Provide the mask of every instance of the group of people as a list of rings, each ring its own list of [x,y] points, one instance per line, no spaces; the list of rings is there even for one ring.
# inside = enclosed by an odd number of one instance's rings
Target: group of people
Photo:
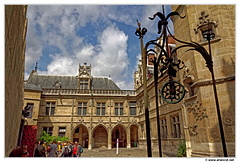
[[[35,144],[34,153],[33,152],[34,157],[81,157],[81,153],[83,152],[83,147],[79,144],[76,141],[75,143],[71,142],[65,142],[63,143],[60,141],[59,140],[57,144],[56,141],[54,141],[49,145],[46,144],[46,142],[40,141],[40,142]]]
[[[83,147],[79,144],[76,141],[75,143],[71,142],[64,142],[58,141],[58,143],[57,144],[55,140],[50,144],[48,146],[47,143],[42,141],[36,142],[35,145],[33,152],[33,156],[36,157],[81,157],[81,155],[83,152]],[[27,145],[22,145],[24,146],[18,146],[12,150],[12,151],[9,156],[10,157],[29,157],[29,154]]]

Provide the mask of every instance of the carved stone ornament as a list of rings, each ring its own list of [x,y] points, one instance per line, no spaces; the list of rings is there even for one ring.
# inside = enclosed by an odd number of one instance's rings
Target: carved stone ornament
[[[202,106],[201,102],[197,101],[192,103],[191,103],[190,107],[187,109],[189,113],[192,113],[194,117],[196,120],[196,121],[200,120],[200,121],[204,118],[208,118],[208,115],[206,113],[206,108],[202,108]]]
[[[196,125],[192,126],[190,126],[188,127],[190,136],[197,136],[198,134],[197,130],[198,126]]]
[[[99,124],[102,124],[103,122],[102,118],[101,120],[100,118],[98,121]]]
[[[136,119],[132,119],[132,124],[137,124],[137,123]]]
[[[227,117],[226,116],[223,120],[224,125],[227,127],[228,126],[232,126],[234,122],[231,118]]]
[[[195,80],[194,76],[189,73],[190,70],[189,69],[186,65],[184,70],[183,77],[183,82],[189,84],[193,84]]]
[[[79,122],[79,124],[84,124],[84,119],[80,119]]]
[[[121,124],[122,122],[122,121],[119,117],[119,120],[117,120],[117,124]]]
[[[215,29],[218,25],[218,21],[213,21],[213,19],[209,19],[208,17],[209,15],[205,13],[207,12],[203,11],[202,10],[201,15],[199,18],[199,23],[197,25],[196,29],[194,29],[196,35],[198,33],[198,29],[199,30],[203,31],[207,29],[205,28],[209,28],[209,24],[211,29],[212,28],[214,27]]]

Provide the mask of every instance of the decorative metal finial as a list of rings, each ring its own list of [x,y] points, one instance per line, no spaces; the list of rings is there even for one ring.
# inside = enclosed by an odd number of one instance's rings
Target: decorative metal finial
[[[36,72],[37,72],[37,68],[38,62],[36,62],[35,71]]]
[[[135,35],[139,36],[139,39],[143,38],[143,35],[145,35],[147,31],[147,29],[146,28],[142,28],[141,30],[141,24],[142,23],[138,22],[138,20],[136,20],[138,25],[138,28],[136,30]]]

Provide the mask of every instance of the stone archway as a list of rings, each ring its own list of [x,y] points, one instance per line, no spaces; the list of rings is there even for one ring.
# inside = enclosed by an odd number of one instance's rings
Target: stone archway
[[[106,128],[101,125],[100,125],[96,127],[93,132],[93,148],[95,148],[106,147],[107,149],[108,138],[108,134]]]
[[[81,124],[77,126],[76,126],[73,132],[73,142],[77,142],[85,148],[88,148],[88,138],[89,136],[88,131],[86,126],[82,124]]]
[[[135,125],[131,125],[130,130],[130,135],[131,147],[137,147],[138,145],[138,127]]]
[[[116,146],[116,140],[119,139],[119,147],[121,147],[126,148],[127,144],[127,136],[125,128],[121,125],[117,125],[117,127],[116,125],[112,131],[112,148],[115,148]]]

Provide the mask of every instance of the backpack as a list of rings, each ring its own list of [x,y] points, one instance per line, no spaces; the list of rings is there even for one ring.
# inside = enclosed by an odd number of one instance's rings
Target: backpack
[[[83,153],[83,147],[79,145],[78,148],[79,146],[79,153]]]
[[[80,149],[79,152],[82,153],[83,151],[83,149],[80,145]]]

